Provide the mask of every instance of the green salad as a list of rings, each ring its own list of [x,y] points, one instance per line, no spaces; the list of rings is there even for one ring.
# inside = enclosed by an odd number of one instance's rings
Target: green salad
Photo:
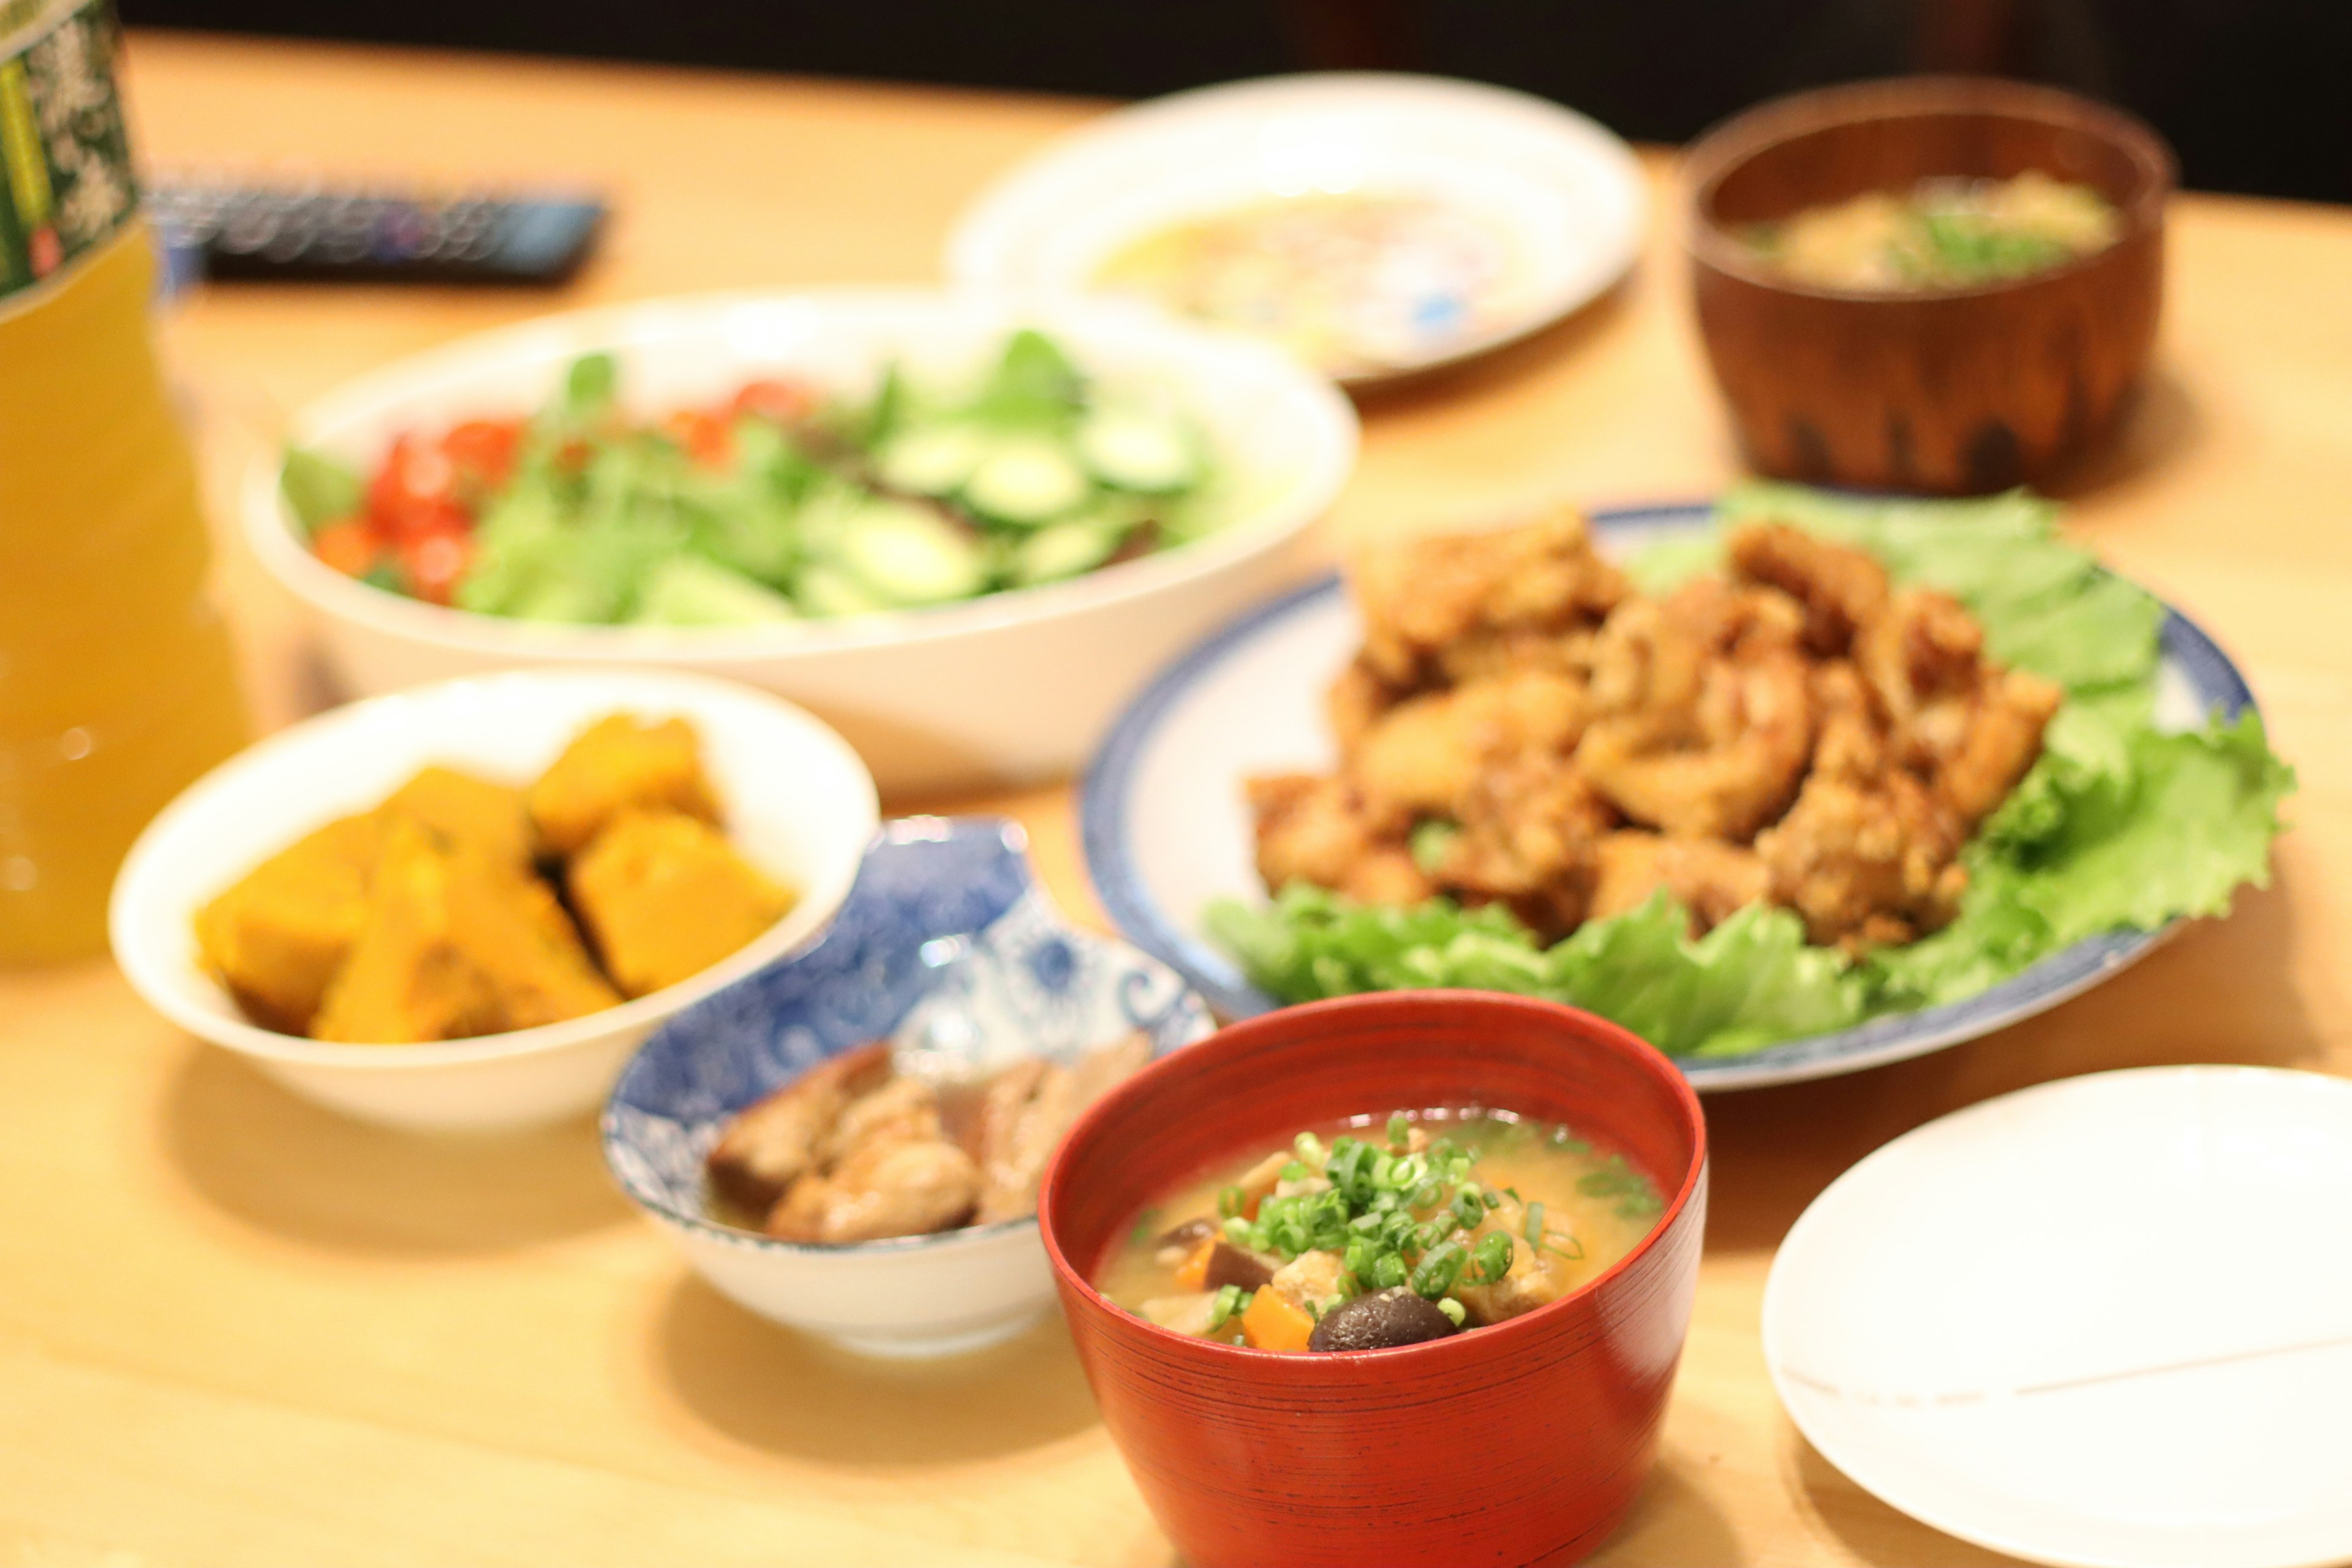
[[[1057,581],[1200,538],[1234,513],[1233,489],[1199,424],[1154,387],[1108,384],[1082,373],[1050,337],[1016,332],[977,381],[933,385],[892,365],[871,395],[843,397],[803,383],[760,378],[715,403],[677,407],[649,420],[625,411],[615,360],[597,353],[573,363],[557,395],[536,414],[404,433],[366,477],[320,452],[289,452],[282,486],[316,555],[334,568],[389,591],[488,615],[545,622],[739,626],[932,605]]]
[[[1295,883],[1264,908],[1222,900],[1207,910],[1207,927],[1259,986],[1288,1001],[1404,987],[1474,987],[1550,997],[1607,1016],[1672,1054],[1726,1057],[1979,994],[2085,937],[2226,912],[2239,885],[2266,886],[2280,802],[2294,787],[2293,771],[2272,752],[2255,712],[2173,733],[2155,723],[2161,605],[2057,535],[2053,505],[2021,492],[1973,502],[1874,501],[1757,484],[1725,496],[1713,532],[1660,544],[1628,564],[1637,585],[1654,595],[1719,563],[1721,531],[1741,521],[1774,519],[1869,552],[1898,584],[1941,588],[1976,615],[1994,658],[2056,682],[2065,693],[2036,763],[1962,851],[1969,879],[1957,919],[1923,939],[1855,956],[1807,942],[1803,921],[1788,908],[1752,902],[1694,941],[1685,910],[1663,891],[1633,912],[1591,921],[1547,949],[1501,906],[1465,909],[1441,898],[1401,908],[1356,904],[1322,889]]]

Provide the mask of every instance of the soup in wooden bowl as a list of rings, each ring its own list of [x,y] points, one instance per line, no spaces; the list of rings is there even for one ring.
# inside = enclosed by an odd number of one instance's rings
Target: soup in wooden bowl
[[[1696,1099],[1672,1063],[1626,1031],[1578,1010],[1524,998],[1464,991],[1354,996],[1260,1016],[1152,1065],[1098,1101],[1062,1144],[1041,1193],[1041,1222],[1065,1311],[1105,1419],[1156,1516],[1187,1560],[1204,1564],[1560,1563],[1590,1552],[1621,1520],[1643,1484],[1688,1320],[1705,1214],[1706,1134]]]

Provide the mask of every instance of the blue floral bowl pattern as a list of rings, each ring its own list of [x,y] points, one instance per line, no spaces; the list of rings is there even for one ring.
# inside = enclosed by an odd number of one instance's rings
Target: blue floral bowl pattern
[[[890,1039],[904,1063],[950,1077],[986,1072],[1030,1054],[1064,1059],[1142,1029],[1160,1055],[1207,1035],[1213,1026],[1206,1005],[1172,968],[1122,942],[1073,930],[1034,883],[1019,827],[998,818],[912,818],[887,824],[869,850],[846,900],[821,941],[682,1012],[653,1037],[622,1072],[601,1121],[604,1154],[623,1191],[677,1237],[715,1285],[755,1310],[880,1353],[923,1354],[984,1342],[1023,1325],[1051,1301],[1051,1285],[1032,1219],[845,1247],[802,1247],[719,1225],[707,1217],[702,1161],[730,1116],[824,1058],[876,1038]],[[956,1322],[876,1321],[870,1298],[853,1319],[828,1306],[824,1273],[897,1254],[908,1267],[999,1268],[979,1252],[1009,1242],[1035,1270],[1017,1311],[997,1311],[984,1282],[939,1280],[963,1312]],[[906,1304],[942,1311],[937,1300]]]

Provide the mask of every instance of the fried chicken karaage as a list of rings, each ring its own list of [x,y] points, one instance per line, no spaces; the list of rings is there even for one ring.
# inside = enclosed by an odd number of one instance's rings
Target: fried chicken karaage
[[[1759,900],[1794,910],[1813,942],[1852,951],[1912,941],[1950,921],[1968,882],[1959,850],[2034,762],[2063,693],[2052,683],[1989,658],[1981,628],[1956,599],[1927,589],[1897,588],[1868,554],[1779,523],[1747,524],[1727,540],[1727,572],[1696,578],[1664,598],[1643,598],[1598,553],[1581,520],[1565,512],[1505,531],[1412,542],[1370,553],[1351,574],[1365,626],[1363,648],[1333,689],[1328,710],[1343,762],[1336,773],[1253,780],[1259,871],[1270,889],[1303,880],[1366,902],[1408,904],[1442,892],[1468,904],[1503,903],[1548,941],[1670,891],[1702,931]]]

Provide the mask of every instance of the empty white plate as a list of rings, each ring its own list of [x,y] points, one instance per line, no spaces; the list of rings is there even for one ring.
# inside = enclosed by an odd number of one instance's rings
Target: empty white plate
[[[1274,78],[1187,91],[1119,111],[1063,138],[990,187],[968,209],[950,239],[946,266],[953,281],[998,289],[1068,290],[1093,289],[1105,264],[1135,241],[1184,223],[1309,195],[1395,197],[1427,203],[1447,215],[1425,250],[1388,258],[1355,312],[1381,363],[1335,372],[1348,384],[1373,383],[1481,353],[1553,322],[1601,293],[1631,267],[1640,249],[1645,223],[1647,184],[1630,148],[1594,121],[1541,99],[1478,83],[1387,73],[1332,73]],[[1465,247],[1488,258],[1474,266],[1461,255]]]
[[[1764,1298],[1763,1345],[1775,1387],[1801,1431],[1839,1469],[1886,1502],[1950,1534],[2034,1562],[2106,1568],[2292,1568],[2352,1560],[2352,1081],[2287,1070],[2198,1066],[2120,1071],[2046,1083],[1942,1118],[1881,1148],[1834,1182],[1801,1217],[1779,1252]]]

